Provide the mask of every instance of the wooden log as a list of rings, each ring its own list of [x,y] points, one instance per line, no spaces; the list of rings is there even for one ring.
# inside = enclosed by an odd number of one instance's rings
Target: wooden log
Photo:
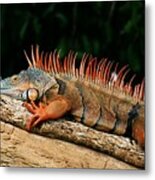
[[[134,167],[127,164],[109,156],[84,147],[60,140],[51,138],[48,138],[30,133],[27,132],[12,125],[7,123],[1,122],[1,166],[22,167],[41,167],[64,168],[84,168],[107,169],[135,169]]]
[[[10,143],[5,136],[6,132],[4,127],[2,134],[4,133],[2,146],[1,147],[1,153],[4,155],[2,159],[2,165],[13,166],[20,166],[18,163],[14,164],[15,163],[12,158],[14,153],[22,158],[23,158],[23,153],[25,154],[24,158],[21,164],[21,166],[25,166],[48,167],[54,167],[83,168],[100,168],[107,169],[105,168],[116,169],[133,169],[133,166],[129,165],[130,164],[140,168],[144,168],[144,153],[139,146],[132,141],[127,138],[106,133],[94,130],[79,123],[68,121],[64,119],[59,120],[55,121],[49,121],[44,123],[36,128],[32,129],[32,133],[25,131],[25,124],[27,119],[30,114],[22,105],[22,102],[10,98],[5,96],[1,96],[0,104],[1,112],[0,117],[2,126],[7,127],[7,132],[11,125],[9,125],[6,123],[12,124],[14,129],[18,132],[17,143],[15,142]],[[61,155],[62,159],[66,157],[70,163],[71,161],[70,157],[72,156],[72,163],[63,166],[63,161],[60,163],[50,163],[51,159],[55,159]],[[37,157],[39,163],[28,163],[29,159],[33,160],[33,155],[35,151],[39,151],[41,151]],[[17,146],[19,151],[15,152],[10,150],[12,146]],[[62,153],[58,147],[59,142],[64,145]],[[82,145],[101,152],[101,153],[79,146]],[[45,140],[41,140],[42,144],[37,141],[37,137]],[[49,156],[49,161],[44,159],[43,156]],[[87,157],[87,165],[82,165]],[[74,145],[64,141],[72,142],[79,145]],[[4,150],[5,146],[9,146],[9,142],[11,147]],[[78,160],[78,165],[74,163],[74,159]],[[31,158],[31,151],[32,147],[35,150],[32,154]],[[20,153],[20,148],[18,146],[24,147]],[[56,140],[52,138],[57,138],[65,141]],[[26,141],[25,146],[23,145],[22,141]],[[68,153],[71,149],[72,154]],[[11,155],[6,155],[10,152],[11,151]],[[59,149],[60,151],[56,150],[51,150],[53,149]],[[6,163],[8,158],[10,162]],[[41,146],[41,150],[39,150],[39,146]],[[123,161],[128,163],[128,164],[121,162]],[[111,166],[109,166],[109,162],[111,162]],[[47,143],[51,148],[48,148]],[[93,155],[88,156],[89,153]],[[52,153],[52,156],[48,155]],[[21,133],[23,138],[21,138]],[[20,128],[16,128],[16,126]],[[85,153],[86,157],[84,157]],[[100,165],[99,167],[98,162]]]

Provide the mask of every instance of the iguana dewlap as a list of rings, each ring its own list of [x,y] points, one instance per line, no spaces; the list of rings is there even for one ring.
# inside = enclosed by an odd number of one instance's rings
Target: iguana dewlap
[[[29,69],[22,71],[19,74],[5,79],[1,81],[1,94],[5,94],[20,100],[24,101],[24,105],[33,115],[27,120],[26,129],[29,130],[38,124],[47,120],[55,120],[65,116],[70,117],[76,121],[98,130],[107,132],[131,137],[137,141],[143,148],[145,140],[144,124],[144,81],[132,88],[131,84],[135,76],[133,76],[129,82],[125,84],[125,78],[129,71],[126,65],[122,69],[118,70],[118,64],[115,65],[106,59],[102,59],[98,64],[96,58],[89,57],[88,55],[84,54],[79,67],[76,64],[76,54],[70,52],[63,62],[59,59],[59,54],[55,51],[49,54],[39,53],[39,49],[37,45],[35,52],[32,50],[30,60],[26,53],[27,60],[29,64]]]

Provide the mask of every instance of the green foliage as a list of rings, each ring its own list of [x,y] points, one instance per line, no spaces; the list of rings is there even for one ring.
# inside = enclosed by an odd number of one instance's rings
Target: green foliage
[[[78,2],[70,3],[46,3],[38,4],[40,3],[22,4],[5,4],[1,5],[1,53],[3,70],[2,71],[2,75],[6,76],[13,73],[22,67],[26,67],[26,63],[20,59],[24,58],[22,50],[24,49],[29,50],[31,44],[39,44],[43,50],[61,49],[61,55],[63,56],[71,49],[79,52],[79,58],[84,51],[100,58],[103,57],[107,57],[112,60],[120,61],[120,64],[129,64],[133,70],[140,75],[144,76],[144,9],[145,1],[129,1],[119,2],[113,1],[115,2],[86,2],[76,3]],[[4,60],[9,61],[7,64],[7,70]]]

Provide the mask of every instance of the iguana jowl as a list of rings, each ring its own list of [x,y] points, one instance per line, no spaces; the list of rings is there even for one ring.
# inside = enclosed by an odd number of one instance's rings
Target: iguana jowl
[[[65,58],[63,62],[59,59],[59,54],[55,51],[52,53],[39,53],[39,47],[36,45],[36,49],[31,51],[31,60],[25,52],[25,55],[30,67],[26,70],[21,72],[17,75],[7,78],[1,81],[1,94],[5,94],[20,100],[24,101],[24,105],[33,115],[27,120],[26,129],[29,130],[41,122],[51,119],[55,120],[65,116],[69,117],[70,116],[75,120],[95,129],[120,135],[126,135],[136,140],[141,147],[144,147],[145,136],[144,129],[144,81],[132,88],[131,84],[135,76],[133,76],[129,82],[125,83],[124,79],[129,71],[127,65],[118,71],[118,64],[115,65],[106,59],[102,59],[98,64],[96,58],[84,54],[79,67],[76,67],[76,54],[70,52]]]

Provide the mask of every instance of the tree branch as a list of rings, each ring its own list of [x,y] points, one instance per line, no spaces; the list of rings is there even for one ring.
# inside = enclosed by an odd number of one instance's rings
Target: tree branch
[[[45,137],[52,137],[67,141],[86,146],[95,150],[97,150],[101,152],[106,153],[118,159],[133,165],[137,167],[144,168],[144,153],[140,148],[139,146],[134,143],[134,141],[132,141],[127,138],[110,134],[104,133],[85,126],[79,123],[68,121],[64,119],[59,119],[61,120],[53,121],[49,121],[44,123],[39,127],[32,129],[33,134],[34,133],[39,134]],[[0,118],[3,122],[12,124],[19,127],[23,129],[25,129],[25,124],[27,119],[30,115],[30,113],[22,106],[22,102],[5,96],[1,96],[0,105],[1,111]]]

